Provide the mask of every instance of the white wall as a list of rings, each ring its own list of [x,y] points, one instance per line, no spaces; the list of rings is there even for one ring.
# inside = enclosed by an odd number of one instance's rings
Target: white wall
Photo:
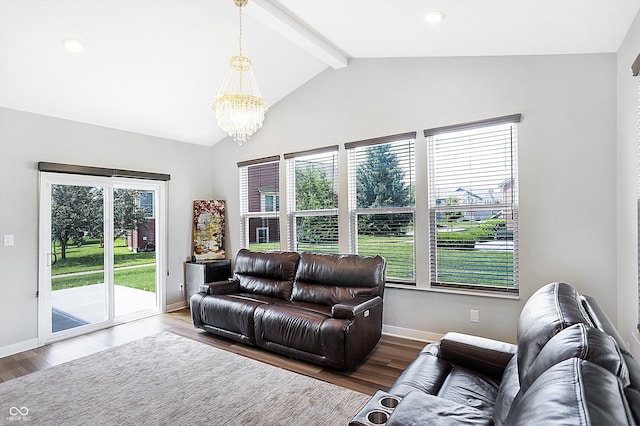
[[[214,175],[211,163],[212,149],[204,147],[12,110],[0,108],[0,235],[15,235],[15,247],[5,247],[0,244],[0,352],[7,347],[19,348],[22,343],[37,338],[37,305],[36,292],[38,284],[38,207],[39,199],[37,162],[43,161],[164,173],[172,175],[168,188],[168,249],[167,305],[179,304],[184,300],[178,288],[183,279],[183,262],[191,253],[192,200],[215,198],[211,183]]]
[[[638,245],[637,204],[638,124],[638,87],[640,77],[632,77],[631,65],[640,52],[640,14],[638,14],[629,30],[617,56],[617,115],[618,119],[617,134],[617,183],[618,199],[617,214],[618,236],[617,256],[618,260],[618,314],[617,318],[619,331],[625,340],[633,342],[632,336],[637,334],[636,325],[638,321],[638,266],[637,251]],[[638,357],[640,352],[634,344]]]
[[[384,323],[388,326],[439,333],[454,330],[514,341],[517,317],[524,301],[541,285],[557,280],[572,283],[582,292],[594,296],[615,322],[617,315],[616,259],[616,54],[512,57],[383,59],[354,59],[348,67],[340,70],[327,70],[270,109],[263,127],[241,148],[228,139],[214,146],[214,192],[227,200],[229,212],[239,212],[237,161],[246,160],[340,143],[341,165],[345,166],[343,142],[352,141],[416,130],[419,134],[417,142],[417,180],[426,181],[426,153],[422,129],[522,112],[524,118],[519,127],[520,209],[520,301],[437,292],[389,288],[385,293]],[[239,248],[239,217],[230,213],[228,224],[228,252],[232,257]],[[428,288],[425,245],[417,247],[417,286]],[[426,232],[426,198],[424,192],[417,196],[416,233]],[[480,324],[469,323],[469,309],[480,310]],[[341,194],[347,184],[345,168],[340,171]],[[347,237],[343,226],[340,237]]]

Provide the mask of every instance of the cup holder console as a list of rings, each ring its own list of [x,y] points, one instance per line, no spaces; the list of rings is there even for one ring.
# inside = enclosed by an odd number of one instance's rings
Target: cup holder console
[[[401,398],[379,390],[358,413],[349,424],[351,426],[384,426],[394,410],[400,402]]]

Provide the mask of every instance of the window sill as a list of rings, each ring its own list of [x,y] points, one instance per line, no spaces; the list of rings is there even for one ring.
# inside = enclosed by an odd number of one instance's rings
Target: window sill
[[[405,285],[393,283],[386,283],[385,288],[401,289],[403,290],[420,291],[461,295],[483,297],[512,300],[520,300],[519,294],[507,293],[502,293],[494,291],[471,290],[465,289],[442,288],[426,287],[420,287],[416,285]]]

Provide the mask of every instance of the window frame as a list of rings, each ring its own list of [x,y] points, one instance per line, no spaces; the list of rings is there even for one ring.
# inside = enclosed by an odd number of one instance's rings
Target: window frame
[[[273,211],[261,211],[265,208],[264,195],[260,194],[260,212],[249,212],[249,195],[248,191],[249,169],[252,166],[262,165],[272,163],[277,164],[275,176],[277,177],[279,187],[280,155],[240,162],[237,163],[239,174],[239,184],[240,194],[239,198],[240,204],[240,247],[249,249],[251,235],[250,220],[255,218],[260,219],[274,219],[278,220],[278,228],[280,227],[279,220],[280,216],[279,203],[275,204]],[[274,195],[279,198],[279,193]],[[256,240],[257,238],[257,229],[256,231]]]
[[[338,238],[335,245],[335,249],[316,251],[324,253],[340,253],[339,237],[340,235],[338,206],[339,202],[339,154],[338,145],[332,145],[326,147],[284,154],[284,158],[286,163],[286,173],[287,201],[286,199],[287,213],[288,250],[293,251],[315,251],[313,250],[299,250],[299,244],[297,236],[298,232],[297,222],[299,218],[316,217],[335,217],[335,232]],[[336,200],[336,208],[299,210],[297,207],[296,174],[296,161],[306,158],[323,154],[329,154],[333,156],[333,175],[331,178],[331,185],[335,188]]]
[[[409,179],[410,183],[409,191],[411,191],[411,183],[415,184],[415,148],[417,132],[407,132],[405,133],[346,143],[344,144],[347,154],[348,172],[348,181],[349,231],[349,252],[359,254],[358,238],[359,239],[358,219],[360,215],[407,214],[411,214],[414,231],[412,249],[412,259],[413,263],[412,270],[413,279],[407,279],[399,277],[389,277],[388,271],[386,281],[388,283],[416,286],[416,252],[415,221],[416,217],[415,208],[415,193],[412,205],[399,207],[358,207],[357,196],[357,186],[360,149],[376,146],[389,145],[403,142],[407,144],[410,151],[409,170],[410,175]],[[387,272],[390,266],[387,265]]]
[[[428,231],[427,235],[429,247],[429,287],[441,289],[459,289],[485,292],[514,293],[519,293],[519,250],[518,227],[518,177],[517,158],[518,154],[517,143],[517,124],[522,120],[522,114],[514,114],[505,116],[424,130],[424,136],[427,140],[427,161],[429,165],[429,180],[426,190],[429,198],[428,207]],[[511,185],[510,201],[481,204],[437,205],[435,190],[435,170],[433,149],[434,139],[440,135],[472,130],[476,130],[507,124],[512,125],[510,151],[510,183],[504,182]],[[487,284],[481,284],[442,282],[438,280],[437,231],[437,214],[445,212],[458,212],[462,214],[470,210],[479,211],[509,211],[513,229],[513,245],[512,270],[513,284],[507,287]]]

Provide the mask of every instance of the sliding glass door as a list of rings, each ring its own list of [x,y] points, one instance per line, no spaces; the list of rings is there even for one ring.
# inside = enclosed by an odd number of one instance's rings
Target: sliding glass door
[[[39,281],[40,339],[42,343],[88,332],[120,322],[159,312],[161,283],[157,253],[163,246],[163,220],[159,201],[163,198],[163,184],[150,181],[45,173],[41,173],[40,236],[40,277]]]
[[[156,272],[157,268],[156,255],[156,210],[155,201],[157,197],[156,191],[149,188],[145,190],[134,186],[118,186],[113,189],[114,199],[114,213],[113,217],[114,225],[114,266],[113,271],[114,293],[114,318],[118,320],[140,312],[157,310]]]
[[[51,219],[50,232],[50,276],[48,290],[41,293],[50,300],[51,334],[58,333],[77,327],[105,322],[108,318],[107,299],[108,295],[105,290],[105,253],[103,241],[105,222],[104,218],[105,204],[105,187],[100,185],[51,183],[50,194],[49,215]]]

